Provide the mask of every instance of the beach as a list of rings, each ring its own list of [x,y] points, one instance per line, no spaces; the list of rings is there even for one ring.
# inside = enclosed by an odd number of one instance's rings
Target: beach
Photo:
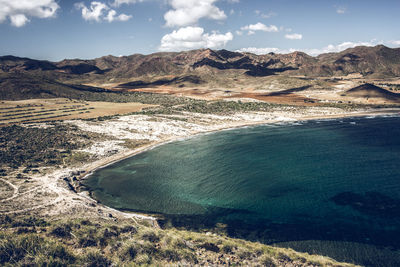
[[[87,162],[81,162],[72,166],[43,168],[44,174],[32,175],[28,186],[17,179],[8,182],[13,188],[13,194],[6,199],[1,200],[4,205],[0,214],[39,214],[50,217],[69,216],[98,217],[111,220],[117,217],[149,220],[155,223],[155,218],[142,214],[122,212],[102,205],[90,197],[89,193],[82,188],[80,181],[89,175],[93,171],[113,163],[135,155],[163,144],[192,137],[196,135],[248,126],[272,123],[286,123],[304,120],[333,119],[344,117],[371,116],[376,116],[388,114],[398,114],[399,110],[391,109],[369,110],[357,110],[349,112],[341,109],[333,108],[301,108],[285,107],[269,112],[254,112],[225,115],[186,113],[179,117],[168,115],[157,116],[147,115],[131,115],[118,117],[105,121],[97,122],[78,120],[70,120],[63,123],[77,126],[79,129],[103,135],[102,139],[85,148],[79,150],[91,156]],[[133,148],[129,148],[124,145],[127,140],[136,142]]]

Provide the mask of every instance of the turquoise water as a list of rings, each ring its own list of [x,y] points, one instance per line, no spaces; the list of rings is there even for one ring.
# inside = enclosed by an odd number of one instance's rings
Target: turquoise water
[[[226,224],[225,231],[230,235],[282,246],[292,247],[298,250],[324,254],[335,258],[372,266],[400,266],[400,167],[400,117],[379,117],[375,118],[356,118],[251,127],[198,136],[187,140],[167,144],[98,170],[85,182],[92,192],[94,197],[106,205],[119,209],[163,214],[165,219],[160,222],[195,229],[214,227],[218,223]]]

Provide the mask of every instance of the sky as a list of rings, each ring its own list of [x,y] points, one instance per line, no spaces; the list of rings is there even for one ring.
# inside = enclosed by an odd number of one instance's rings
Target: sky
[[[124,56],[138,53],[145,54],[160,52],[189,50],[201,48],[224,49],[262,54],[271,52],[280,53],[288,53],[294,51],[303,51],[311,55],[339,51],[359,45],[373,46],[381,43],[390,47],[400,47],[400,0],[235,0],[53,0],[0,0],[0,55],[11,55],[56,61],[68,58],[90,59],[107,55]]]

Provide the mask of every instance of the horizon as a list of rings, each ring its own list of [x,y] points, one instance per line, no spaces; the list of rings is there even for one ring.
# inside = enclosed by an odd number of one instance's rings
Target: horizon
[[[4,39],[0,44],[0,54],[57,61],[74,58],[94,59],[105,55],[123,56],[138,54],[146,55],[161,52],[175,52],[208,48],[215,50],[225,49],[230,51],[251,52],[257,54],[266,54],[272,52],[279,54],[300,51],[312,56],[325,53],[336,52],[358,46],[374,46],[380,44],[390,47],[398,47],[400,43],[400,30],[397,26],[400,2],[392,0],[382,2],[355,0],[350,2],[343,0],[334,0],[329,2],[312,0],[299,2],[292,0],[279,1],[239,0],[101,0],[94,1],[89,0],[31,0],[27,2],[18,2],[10,0],[0,0],[3,7],[0,11],[0,31]]]
[[[145,54],[139,53],[135,53],[128,55],[124,55],[116,56],[111,54],[93,58],[62,58],[64,59],[54,61],[49,59],[35,58],[26,57],[15,55],[0,55],[0,57],[11,57],[31,59],[34,60],[54,62],[60,62],[66,60],[94,60],[99,58],[112,56],[117,58],[128,57],[135,55],[139,55],[148,56],[156,54],[177,53],[177,54],[187,52],[192,52],[202,50],[206,50],[217,51],[224,50],[232,52],[247,53],[257,55],[265,55],[269,54],[284,55],[300,52],[312,57],[317,57],[324,54],[335,53],[340,53],[346,50],[351,49],[362,47],[368,48],[372,48],[376,47],[381,46],[392,49],[400,49],[400,46],[396,47],[390,47],[383,44],[379,44],[372,46],[368,46],[362,45],[343,49],[343,50],[335,52],[331,52],[323,53],[316,55],[311,55],[305,52],[297,50],[288,52],[287,53],[271,52],[263,54],[258,54],[250,52],[235,50],[237,51],[232,51],[224,48],[218,49],[205,48],[201,48],[190,50],[174,51],[166,52],[162,51],[158,51],[151,53]]]

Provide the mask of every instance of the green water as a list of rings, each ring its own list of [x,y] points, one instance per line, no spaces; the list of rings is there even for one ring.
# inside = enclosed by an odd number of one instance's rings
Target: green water
[[[297,249],[297,250],[324,254],[339,260],[344,260],[372,266],[400,266],[400,117],[380,117],[306,122],[300,123],[251,127],[198,136],[187,140],[167,144],[96,171],[86,182],[96,199],[109,206],[119,209],[163,214],[165,219],[161,222],[193,229],[212,228],[218,223],[226,224],[225,230],[229,235]]]

